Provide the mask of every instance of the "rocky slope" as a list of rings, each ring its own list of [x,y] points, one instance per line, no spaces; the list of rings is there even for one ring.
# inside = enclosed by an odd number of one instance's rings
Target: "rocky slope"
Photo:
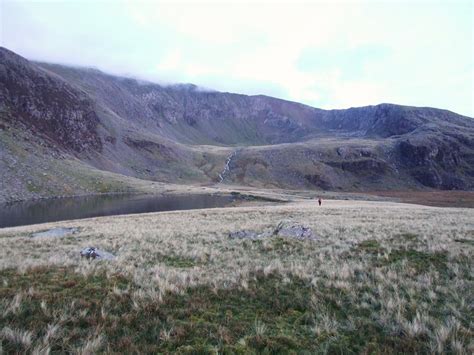
[[[67,194],[112,191],[119,189],[114,182],[121,177],[167,182],[203,184],[238,184],[262,187],[336,189],[353,191],[377,189],[472,189],[474,185],[474,120],[445,110],[387,104],[342,110],[323,110],[292,102],[264,96],[250,96],[201,90],[193,85],[166,86],[105,74],[97,70],[31,62],[4,48],[0,48],[0,169],[1,173],[0,200]]]

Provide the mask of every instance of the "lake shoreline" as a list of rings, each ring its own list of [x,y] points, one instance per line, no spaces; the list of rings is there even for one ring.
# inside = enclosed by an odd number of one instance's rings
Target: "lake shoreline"
[[[207,191],[194,191],[190,192],[180,191],[154,193],[152,194],[105,194],[30,200],[0,205],[0,228],[30,225],[98,217],[138,214],[143,213],[224,207],[236,207],[254,205],[278,204],[291,201],[234,191],[215,191],[211,193]]]

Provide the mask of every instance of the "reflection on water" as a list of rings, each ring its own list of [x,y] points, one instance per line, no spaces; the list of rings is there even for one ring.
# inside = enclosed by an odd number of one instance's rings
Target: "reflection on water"
[[[95,196],[41,200],[35,201],[17,202],[9,204],[0,204],[0,227],[7,227],[65,220],[113,215],[192,209],[222,207],[230,203],[233,198],[226,196],[202,195],[179,195],[157,196],[131,195],[108,195],[104,196]]]

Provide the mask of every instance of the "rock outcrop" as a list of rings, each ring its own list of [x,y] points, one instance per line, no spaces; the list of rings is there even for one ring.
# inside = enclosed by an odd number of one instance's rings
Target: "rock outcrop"
[[[273,237],[278,237],[302,240],[317,240],[318,238],[313,232],[310,228],[298,223],[290,221],[281,221],[276,228],[259,232],[252,230],[242,230],[236,231],[229,233],[228,237],[231,239],[246,239],[255,240]]]
[[[102,146],[101,140],[97,131],[99,120],[93,101],[87,94],[58,76],[32,63],[8,50],[0,48],[0,111],[8,113],[2,117],[14,125],[22,124],[63,149],[78,153],[89,150],[100,151]]]
[[[291,238],[303,240],[316,240],[317,238],[310,228],[300,224],[294,222],[288,221],[281,221],[278,225],[274,232],[274,235],[281,237],[287,238]]]

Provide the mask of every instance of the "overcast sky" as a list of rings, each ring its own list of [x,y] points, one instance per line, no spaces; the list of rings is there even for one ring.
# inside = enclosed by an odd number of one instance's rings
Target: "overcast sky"
[[[22,1],[0,0],[0,44],[30,59],[95,67],[110,73],[132,76],[162,83],[173,82],[193,83],[206,88],[248,94],[264,94],[305,103],[319,108],[343,108],[388,102],[410,105],[444,108],[474,117],[474,50],[473,46],[474,18],[472,1],[447,0],[443,1],[335,1],[277,2],[224,1],[214,2],[190,1]]]

